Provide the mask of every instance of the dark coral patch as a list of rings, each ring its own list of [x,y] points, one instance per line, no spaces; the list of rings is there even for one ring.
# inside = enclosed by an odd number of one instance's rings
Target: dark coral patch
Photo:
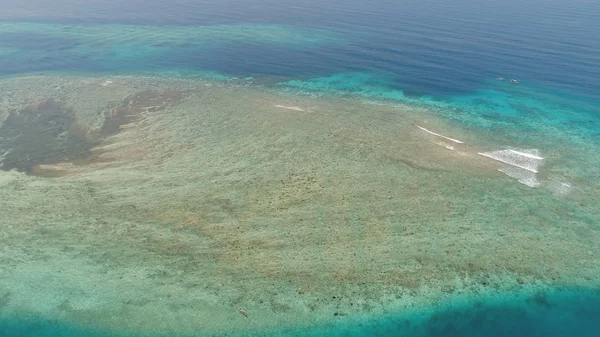
[[[15,169],[22,172],[31,173],[34,167],[41,164],[73,160],[88,157],[90,149],[95,145],[87,142],[76,122],[73,110],[62,103],[54,100],[49,99],[38,103],[30,105],[13,113],[8,117],[0,128],[0,155],[5,154],[0,167],[3,171]]]

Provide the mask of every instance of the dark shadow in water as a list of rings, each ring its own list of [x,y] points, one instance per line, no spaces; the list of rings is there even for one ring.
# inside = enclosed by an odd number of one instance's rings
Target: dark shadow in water
[[[10,115],[0,128],[0,156],[5,155],[1,162],[0,169],[5,170],[15,170],[35,175],[46,176],[60,176],[60,172],[41,170],[38,165],[65,162],[73,162],[77,164],[84,164],[95,160],[100,152],[92,154],[90,150],[101,143],[102,139],[120,132],[122,125],[137,121],[144,112],[151,112],[163,110],[169,106],[179,103],[185,94],[179,91],[157,92],[145,91],[131,95],[115,107],[106,107],[104,124],[98,132],[92,132],[83,128],[78,124],[73,110],[60,102],[50,99],[28,106]]]
[[[391,319],[394,323],[388,322],[381,322],[350,336],[369,336],[440,337],[585,337],[600,336],[600,292],[596,291],[541,293],[534,294],[523,300],[506,300],[501,303],[489,303],[483,300],[468,304],[447,307],[433,313],[424,320],[414,319],[424,323],[415,323],[407,317]]]
[[[424,336],[445,336],[449,337],[482,336],[535,336],[536,325],[540,325],[530,315],[524,307],[489,307],[478,310],[474,307],[469,309],[445,311],[432,316],[424,327],[426,332]]]
[[[61,162],[85,157],[89,155],[89,151],[94,145],[85,139],[81,129],[76,123],[73,111],[62,103],[51,99],[29,106],[10,115],[0,128],[0,154],[6,153],[0,168],[4,170],[15,169],[22,172],[31,173],[34,167],[39,164]]]

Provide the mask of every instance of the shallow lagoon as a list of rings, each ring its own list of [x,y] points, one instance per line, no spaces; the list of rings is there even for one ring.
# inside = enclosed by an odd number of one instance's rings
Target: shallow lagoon
[[[515,139],[473,132],[418,106],[329,95],[302,94],[254,85],[247,80],[213,80],[133,76],[89,77],[52,75],[7,78],[2,81],[3,92],[10,93],[5,103],[23,117],[14,124],[28,131],[41,110],[48,109],[77,121],[56,134],[55,150],[64,156],[59,162],[53,156],[31,157],[29,170],[2,172],[3,246],[3,314],[5,321],[29,327],[50,322],[60,330],[65,326],[98,329],[112,333],[204,335],[223,334],[346,334],[397,333],[399,320],[408,335],[462,335],[473,324],[488,334],[507,323],[511,327],[523,324],[528,336],[547,326],[540,317],[571,307],[564,319],[574,319],[579,329],[595,309],[595,293],[598,270],[598,210],[591,201],[598,185],[589,182],[596,168],[581,165],[568,171],[569,163],[561,158],[588,150],[575,144],[531,149],[510,145]],[[544,158],[533,176],[539,184],[532,187],[506,169],[517,167],[481,154],[512,150],[518,157]],[[69,157],[70,144],[64,136],[73,133],[90,146],[84,156]],[[33,154],[36,147],[49,145],[23,133],[27,142],[9,150]],[[467,322],[454,321],[454,311],[467,318]],[[240,306],[249,312],[248,319],[237,313]],[[55,101],[72,108],[56,109]],[[516,330],[498,330],[499,336]]]

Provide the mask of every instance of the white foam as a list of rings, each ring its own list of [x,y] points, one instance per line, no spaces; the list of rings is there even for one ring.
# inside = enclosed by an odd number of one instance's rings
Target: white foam
[[[305,110],[299,107],[295,106],[287,106],[279,105],[275,105],[275,107],[291,110],[298,111],[305,111]]]
[[[516,167],[533,172],[533,173],[537,173],[539,168],[543,163],[543,159],[542,157],[525,152],[512,150],[502,150],[487,152],[479,152],[478,154],[485,157]]]
[[[102,86],[107,86],[113,83],[113,81],[107,80],[100,85]]]
[[[508,166],[497,170],[509,176],[518,180],[518,182],[530,187],[539,187],[540,183],[535,173],[530,171],[524,170],[520,168]]]
[[[530,158],[534,159],[543,160],[544,158],[537,155],[531,153],[527,153],[519,151],[513,150],[512,149],[508,151],[510,151],[516,154]],[[533,149],[529,151],[534,151]],[[537,153],[537,150],[534,150],[536,151]]]
[[[459,140],[448,137],[431,131],[427,129],[417,125],[418,128],[430,134],[446,139],[456,143],[462,144],[465,143]]]
[[[511,177],[516,179],[521,183],[531,187],[539,187],[540,185],[537,175],[539,168],[543,163],[544,158],[539,155],[538,149],[520,150],[507,149],[488,152],[480,152],[479,155],[498,161],[506,165],[498,170]]]

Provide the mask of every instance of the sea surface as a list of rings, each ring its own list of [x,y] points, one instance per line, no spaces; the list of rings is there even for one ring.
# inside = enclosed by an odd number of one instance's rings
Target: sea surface
[[[553,170],[538,178],[511,171],[503,172],[530,188],[549,185],[554,179],[563,186],[585,185],[598,187],[600,175],[600,2],[591,0],[523,1],[462,0],[338,1],[244,0],[237,1],[75,0],[0,0],[0,78],[50,74],[89,76],[153,76],[203,79],[264,87],[280,92],[311,97],[334,96],[378,103],[403,103],[468,130],[487,135],[488,141],[512,139],[511,145],[538,159],[558,148],[562,154],[572,153],[571,157],[547,157],[545,165]],[[390,314],[368,322],[340,324],[315,329],[268,332],[280,336],[376,336],[523,337],[600,336],[600,280],[595,288],[561,287],[533,298],[508,293],[443,304],[417,312]],[[115,332],[107,334],[70,325],[66,322],[39,320],[35,317],[3,317],[0,321],[0,336],[97,336],[120,335]],[[594,231],[600,230],[597,218],[591,216],[585,219]],[[512,160],[493,150],[486,154],[498,160]],[[538,173],[538,167],[528,161],[528,171]]]

